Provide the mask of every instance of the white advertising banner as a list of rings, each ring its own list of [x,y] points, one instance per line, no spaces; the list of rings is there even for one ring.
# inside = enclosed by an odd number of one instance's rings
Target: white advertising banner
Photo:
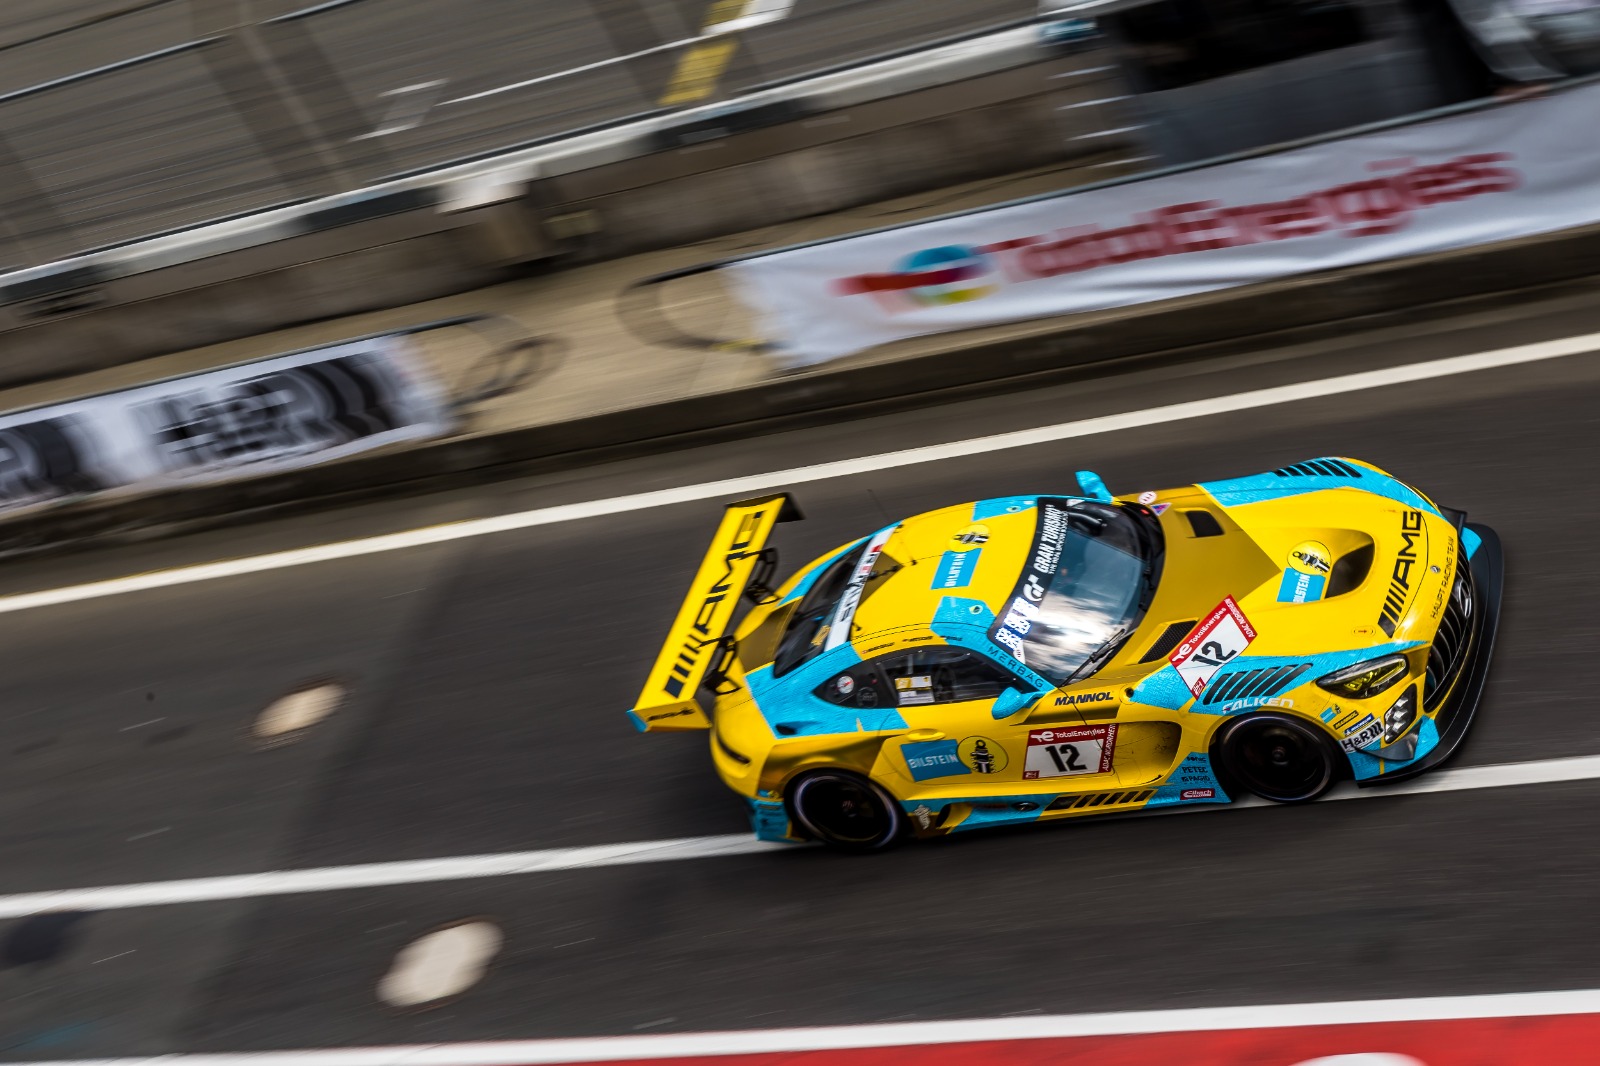
[[[265,472],[305,466],[396,442],[440,435],[449,429],[450,419],[440,391],[412,357],[406,335],[388,335],[287,355],[60,404],[0,416],[0,513],[63,499],[250,477]]]
[[[742,297],[759,312],[782,357],[794,365],[817,363],[898,339],[1007,322],[1134,305],[1334,268],[1470,246],[1600,221],[1600,85],[1211,167],[974,213],[752,258],[726,267]]]

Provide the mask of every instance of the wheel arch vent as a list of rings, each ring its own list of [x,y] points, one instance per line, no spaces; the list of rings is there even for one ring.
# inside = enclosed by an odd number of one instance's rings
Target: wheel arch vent
[[[1194,627],[1197,620],[1170,622],[1139,661],[1142,665],[1168,656],[1171,652]]]

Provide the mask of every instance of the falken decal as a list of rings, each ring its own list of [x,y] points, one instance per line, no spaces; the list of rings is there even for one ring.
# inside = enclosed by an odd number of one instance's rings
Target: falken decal
[[[1280,697],[1269,697],[1264,696],[1237,699],[1222,705],[1221,714],[1231,714],[1246,710],[1254,709],[1262,707],[1271,707],[1283,709],[1293,709],[1295,704],[1293,699]]]

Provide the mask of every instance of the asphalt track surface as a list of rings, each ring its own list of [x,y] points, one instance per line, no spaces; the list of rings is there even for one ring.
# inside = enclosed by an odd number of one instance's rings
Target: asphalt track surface
[[[1593,942],[1600,860],[1593,838],[1600,780],[969,834],[863,859],[808,849],[529,875],[136,908],[0,923],[0,1058],[7,1060],[753,1028],[1600,987]],[[743,808],[713,777],[703,735],[635,735],[624,717],[718,516],[704,501],[0,615],[0,894],[253,872],[744,832]],[[1482,713],[1456,767],[1600,754],[1593,700],[1597,643],[1600,356],[1573,357],[811,483],[798,494],[809,519],[779,531],[790,566],[900,515],[983,496],[1073,489],[1071,470],[1093,468],[1118,492],[1252,472],[1327,453],[1369,458],[1500,531],[1509,559],[1502,636]],[[1587,298],[1396,326],[1383,332],[1146,367],[1004,395],[981,396],[492,486],[0,568],[1,594],[790,467],[1592,332],[1600,318]],[[398,949],[435,926],[480,915],[500,923],[506,944],[484,982],[442,1008],[403,1014],[380,1006],[373,989]],[[296,743],[263,750],[248,735],[255,714],[283,692],[322,676],[350,684],[352,702]]]
[[[688,47],[652,51],[699,35],[712,4],[709,0],[359,0],[285,22],[270,19],[319,6],[312,0],[255,0],[247,8],[260,30],[14,99],[4,95],[231,31],[244,7],[236,0],[7,0],[0,4],[0,265],[30,265],[79,251],[295,200],[357,188],[393,175],[658,110]],[[738,34],[738,50],[716,74],[709,103],[769,83],[1029,18],[1038,10],[1036,0],[795,0],[783,19]],[[651,54],[477,99],[491,90],[644,52]],[[433,86],[411,95],[385,95],[417,85]],[[404,127],[383,137],[369,135],[385,127]]]

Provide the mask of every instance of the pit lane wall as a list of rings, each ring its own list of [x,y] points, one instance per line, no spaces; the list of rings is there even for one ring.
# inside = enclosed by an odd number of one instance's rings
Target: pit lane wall
[[[1600,222],[1600,138],[1589,134],[1600,111],[1600,84],[1585,84],[1534,100],[1457,114],[1123,184],[1087,189],[755,256],[724,265],[740,296],[760,314],[772,352],[791,366],[818,364],[895,340],[1005,323],[1139,305],[1342,268],[1464,249]]]

